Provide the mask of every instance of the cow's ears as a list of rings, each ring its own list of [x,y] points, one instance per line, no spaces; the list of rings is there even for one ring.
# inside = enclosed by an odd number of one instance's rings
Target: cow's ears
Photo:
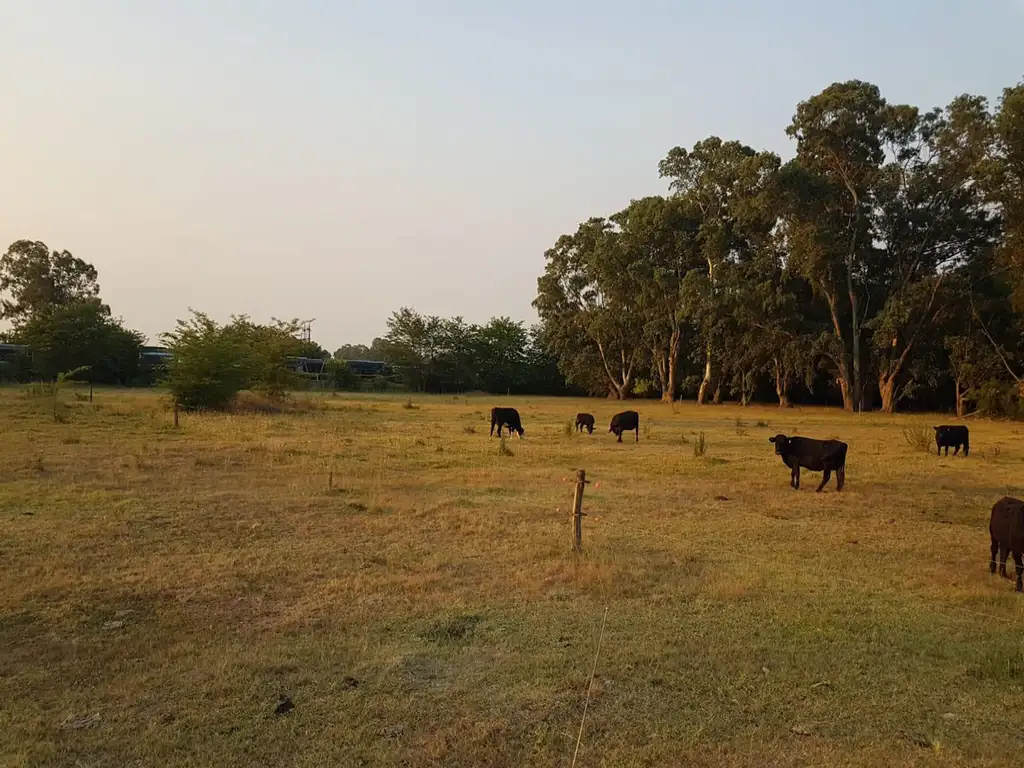
[[[937,431],[938,429],[938,427],[937,426],[933,426],[933,430]]]
[[[769,442],[774,443],[775,441],[775,437],[769,437],[768,440]]]

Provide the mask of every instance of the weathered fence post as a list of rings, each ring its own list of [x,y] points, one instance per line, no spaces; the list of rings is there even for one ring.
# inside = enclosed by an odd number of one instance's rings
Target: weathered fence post
[[[572,522],[573,520],[573,551],[581,551],[582,547],[582,518],[584,514],[582,510],[583,496],[586,483],[587,483],[585,470],[581,469],[577,471],[577,479],[574,496]]]
[[[90,378],[89,387],[89,402],[92,403],[93,401],[93,383],[91,379]]]
[[[174,400],[173,411],[174,427],[177,428],[179,427],[179,404],[177,400]]]

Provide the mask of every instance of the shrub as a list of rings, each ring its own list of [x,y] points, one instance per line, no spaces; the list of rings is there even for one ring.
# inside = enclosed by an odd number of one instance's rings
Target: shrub
[[[241,390],[250,389],[262,393],[273,399],[282,399],[289,388],[297,383],[297,376],[288,364],[288,357],[294,355],[300,342],[295,336],[293,325],[278,322],[272,326],[253,325],[246,317],[233,317],[231,323],[220,326],[205,314],[193,311],[191,320],[178,320],[177,330],[162,337],[172,356],[164,382],[179,405],[186,409],[226,410]]]
[[[905,441],[914,449],[930,453],[934,442],[934,431],[927,427],[904,427],[902,431]]]
[[[695,458],[701,458],[705,456],[707,445],[704,432],[700,432],[698,437],[693,443],[693,454]]]
[[[977,401],[978,412],[993,418],[1005,418],[1018,419],[1024,417],[1024,405],[1017,387],[1006,382],[994,379],[987,382],[981,386]]]
[[[333,383],[334,388],[338,390],[349,391],[358,391],[360,388],[360,379],[351,369],[346,362],[342,360],[333,359],[326,362],[326,370]]]

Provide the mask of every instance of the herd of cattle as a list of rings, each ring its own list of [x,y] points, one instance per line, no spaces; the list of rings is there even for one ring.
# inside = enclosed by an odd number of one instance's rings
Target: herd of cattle
[[[821,492],[835,471],[836,477],[836,490],[841,492],[845,482],[845,466],[848,447],[845,442],[833,439],[823,440],[779,434],[769,438],[777,454],[791,471],[790,486],[799,490],[801,468],[824,474],[816,491]],[[992,508],[989,527],[991,540],[990,572],[995,573],[998,555],[999,574],[1007,579],[1006,560],[1011,552],[1016,568],[1016,591],[1024,592],[1024,501],[1007,496],[997,501]],[[934,426],[937,454],[949,455],[949,448],[954,448],[954,457],[962,450],[965,457],[970,456],[969,427],[956,425]],[[491,412],[491,437],[496,427],[499,438],[503,428],[507,427],[510,435],[515,432],[521,439],[525,431],[516,408],[494,407]],[[621,444],[623,432],[635,431],[635,442],[639,442],[639,413],[628,409],[613,416],[608,431],[616,435]],[[593,434],[595,422],[594,415],[580,412],[576,417],[575,429]]]

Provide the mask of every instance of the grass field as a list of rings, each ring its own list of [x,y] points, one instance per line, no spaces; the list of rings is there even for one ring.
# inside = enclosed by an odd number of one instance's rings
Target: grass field
[[[972,422],[972,456],[940,458],[911,447],[901,431],[928,429],[943,417],[854,415],[831,410],[677,406],[640,402],[641,441],[618,444],[606,430],[615,403],[534,398],[322,396],[306,412],[275,415],[183,415],[179,430],[159,393],[98,391],[92,404],[71,392],[58,423],[46,402],[9,388],[0,397],[0,765],[570,766],[602,624],[607,611],[577,766],[1011,765],[1024,748],[1024,598],[988,570],[988,512],[997,497],[1024,492],[1022,425]],[[798,493],[766,438],[778,432],[845,439],[850,445],[846,490],[814,493],[820,474],[805,473]],[[515,404],[523,415],[526,439],[507,441],[508,456],[487,436],[489,408]],[[572,477],[578,467],[588,472],[582,555],[570,552]],[[597,415],[595,435],[566,435],[565,425],[581,409]],[[274,715],[280,694],[291,697],[293,712]],[[693,455],[700,431],[706,433],[706,454]]]

